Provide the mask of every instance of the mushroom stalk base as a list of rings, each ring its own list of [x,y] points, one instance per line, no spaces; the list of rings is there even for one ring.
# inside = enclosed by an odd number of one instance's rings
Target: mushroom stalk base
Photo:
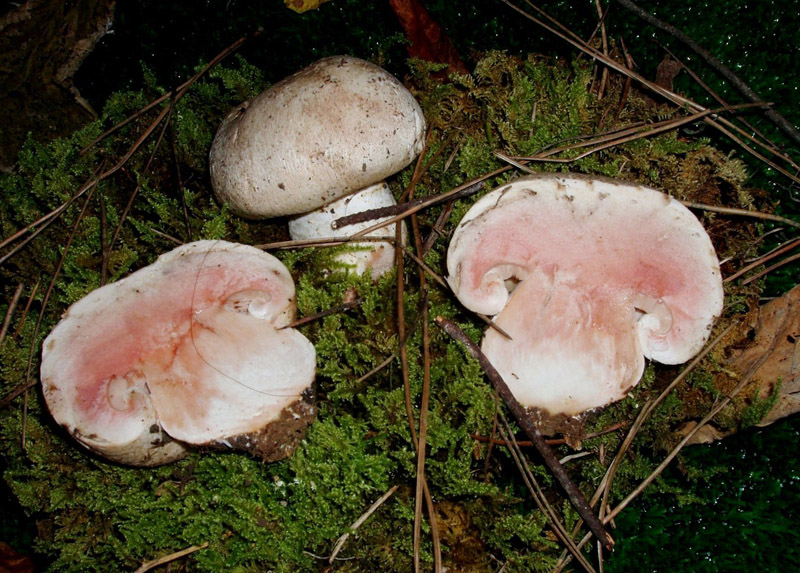
[[[395,206],[396,202],[388,186],[384,181],[370,186],[309,213],[296,217],[289,221],[289,230],[291,238],[297,240],[333,238],[346,238],[378,223],[386,218],[375,219],[337,229],[333,229],[333,222],[341,217],[383,207]],[[392,242],[350,243],[354,250],[337,256],[336,260],[358,274],[363,274],[369,270],[375,279],[393,268],[395,258],[394,249],[395,225],[390,225],[365,235],[369,237],[386,238]],[[403,228],[403,244],[405,245],[407,238]]]

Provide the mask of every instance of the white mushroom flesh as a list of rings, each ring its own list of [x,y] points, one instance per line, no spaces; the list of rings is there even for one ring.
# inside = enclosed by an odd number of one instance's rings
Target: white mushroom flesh
[[[448,254],[449,283],[462,303],[473,311],[496,316],[495,323],[512,337],[510,341],[493,329],[488,329],[481,347],[523,405],[558,414],[572,415],[622,399],[641,377],[645,357],[667,364],[683,363],[701,350],[722,307],[723,293],[718,261],[709,237],[695,216],[678,202],[657,191],[637,185],[571,175],[545,175],[520,178],[487,194],[470,209],[453,235]]]
[[[115,283],[101,287],[71,306],[44,342],[41,371],[44,396],[53,417],[82,444],[112,460],[135,465],[156,465],[182,457],[186,444],[212,444],[239,433],[256,432],[280,416],[283,409],[296,401],[313,382],[315,366],[314,347],[299,333],[291,329],[277,330],[294,317],[294,284],[286,268],[276,258],[252,247],[219,241],[200,241],[182,246],[160,257],[156,262]]]

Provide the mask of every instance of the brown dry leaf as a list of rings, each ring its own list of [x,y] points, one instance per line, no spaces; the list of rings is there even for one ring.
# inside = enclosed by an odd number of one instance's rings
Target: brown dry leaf
[[[390,5],[397,15],[409,43],[408,52],[411,57],[435,63],[445,63],[449,65],[448,73],[457,72],[464,73],[468,72],[456,49],[443,29],[430,15],[419,0],[390,0]]]
[[[298,13],[303,13],[307,11],[317,9],[321,5],[331,0],[284,0],[284,4],[290,9]]]
[[[758,425],[762,426],[769,425],[777,420],[800,411],[800,284],[790,291],[760,308],[758,318],[754,326],[755,335],[752,345],[735,353],[727,363],[727,367],[743,376],[751,375],[760,385],[760,399],[765,399],[770,396],[780,380],[779,396],[776,403]]]
[[[4,573],[33,573],[35,570],[33,561],[30,557],[17,553],[11,546],[4,542],[0,542],[0,570]]]

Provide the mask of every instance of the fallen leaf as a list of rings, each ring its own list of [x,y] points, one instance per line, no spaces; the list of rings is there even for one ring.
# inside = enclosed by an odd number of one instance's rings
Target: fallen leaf
[[[284,4],[290,9],[298,13],[303,13],[307,11],[317,9],[321,5],[331,0],[284,0]]]

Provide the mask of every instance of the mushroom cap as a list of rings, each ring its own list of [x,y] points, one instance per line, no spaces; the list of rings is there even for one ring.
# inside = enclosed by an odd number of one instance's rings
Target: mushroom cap
[[[448,280],[457,297],[469,310],[495,316],[495,323],[511,336],[511,341],[489,328],[481,346],[522,405],[570,415],[607,404],[625,396],[642,375],[645,357],[670,365],[685,362],[700,351],[723,304],[722,282],[715,251],[702,225],[688,209],[667,195],[640,185],[568,174],[542,174],[517,179],[486,194],[465,215],[454,234],[448,252]]]
[[[44,398],[55,420],[83,445],[112,460],[133,465],[157,465],[183,457],[188,445],[218,446],[236,443],[239,448],[261,452],[265,445],[256,438],[272,423],[286,417],[287,408],[310,413],[299,406],[314,379],[315,355],[313,345],[294,329],[277,330],[294,319],[294,283],[287,269],[274,256],[252,247],[220,241],[197,241],[162,255],[157,261],[112,284],[98,288],[71,306],[43,343],[41,374]]]
[[[230,205],[235,212],[245,217],[264,218],[310,212],[338,198],[380,181],[406,167],[422,149],[425,126],[424,115],[412,94],[393,76],[381,68],[366,61],[346,56],[335,56],[320,60],[269,88],[254,99],[235,108],[220,125],[210,151],[210,169],[212,185],[219,200]]]

